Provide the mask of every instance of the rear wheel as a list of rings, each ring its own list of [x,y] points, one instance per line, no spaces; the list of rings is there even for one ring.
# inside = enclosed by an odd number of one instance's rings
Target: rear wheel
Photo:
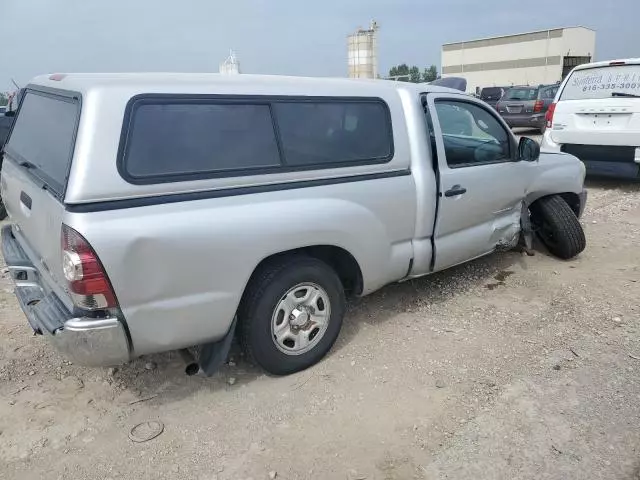
[[[7,213],[6,208],[1,200],[0,201],[0,220],[4,220],[7,216]]]
[[[307,368],[321,360],[332,347],[340,331],[345,309],[345,296],[342,284],[336,273],[322,261],[304,256],[296,256],[267,265],[251,280],[239,311],[240,340],[247,355],[268,372],[278,375],[290,374]]]
[[[582,252],[586,246],[585,234],[576,215],[563,198],[557,195],[553,195],[536,200],[530,207],[532,224],[538,236],[552,254],[562,259],[570,259]]]

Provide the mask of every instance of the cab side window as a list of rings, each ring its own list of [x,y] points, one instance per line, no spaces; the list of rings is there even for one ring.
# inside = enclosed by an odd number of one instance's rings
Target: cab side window
[[[435,105],[439,123],[442,131],[447,163],[449,167],[455,168],[503,162],[511,161],[510,148],[510,135],[496,117],[482,107],[470,102],[451,100],[437,100]]]

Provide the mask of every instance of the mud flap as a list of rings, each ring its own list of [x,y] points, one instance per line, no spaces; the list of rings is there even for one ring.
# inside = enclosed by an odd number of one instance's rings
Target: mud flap
[[[237,317],[235,317],[229,330],[225,337],[220,340],[220,341],[203,345],[198,350],[197,360],[200,367],[201,374],[208,377],[213,375],[224,363],[228,357],[231,346],[236,329]]]

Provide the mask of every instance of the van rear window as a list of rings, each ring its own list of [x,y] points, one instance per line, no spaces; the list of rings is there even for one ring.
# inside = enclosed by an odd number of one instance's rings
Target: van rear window
[[[61,195],[65,188],[73,151],[76,131],[79,115],[79,101],[72,98],[32,91],[28,91],[23,99],[11,133],[5,148],[6,154],[10,157],[29,168],[32,173],[43,181],[54,193]]]
[[[640,96],[640,65],[633,65],[606,66],[574,71],[567,80],[559,100],[573,100],[610,98],[619,95],[636,96]]]
[[[527,101],[536,100],[538,93],[538,88],[528,88],[512,88],[508,90],[502,100]]]
[[[118,164],[121,175],[130,182],[143,184],[229,176],[281,172],[301,169],[338,167],[390,161],[393,151],[392,131],[388,108],[384,102],[374,99],[315,99],[291,97],[262,97],[258,99],[245,97],[185,98],[170,96],[150,96],[133,99],[127,109],[121,153]]]

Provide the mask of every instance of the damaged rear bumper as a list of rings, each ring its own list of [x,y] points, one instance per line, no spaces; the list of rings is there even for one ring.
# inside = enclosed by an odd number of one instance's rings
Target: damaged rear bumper
[[[116,317],[90,318],[70,312],[51,289],[43,281],[41,276],[13,234],[11,226],[2,227],[2,249],[5,261],[15,286],[15,293],[19,303],[34,333],[47,335],[55,347],[67,358],[80,365],[91,366],[106,366],[122,364],[130,360],[131,349],[127,331],[122,321]]]

